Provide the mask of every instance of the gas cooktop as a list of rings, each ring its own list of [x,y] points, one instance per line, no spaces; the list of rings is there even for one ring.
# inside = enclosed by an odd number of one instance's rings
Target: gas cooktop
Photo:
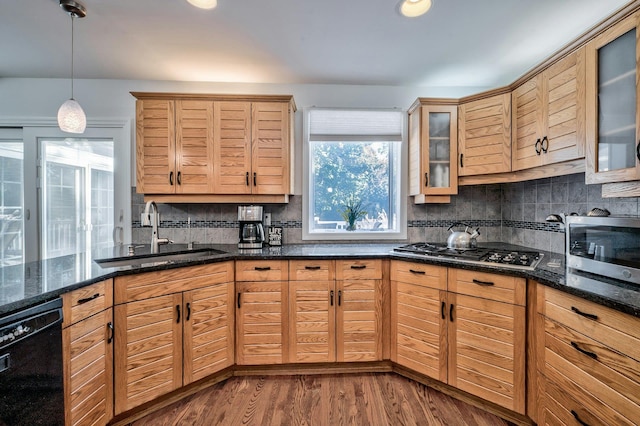
[[[502,268],[526,270],[534,270],[541,260],[544,254],[535,251],[509,250],[499,249],[479,246],[474,248],[464,249],[449,249],[446,244],[425,242],[423,243],[414,243],[395,248],[394,251],[399,253],[411,255],[415,257],[445,259],[461,263],[466,263],[493,266],[498,266]]]

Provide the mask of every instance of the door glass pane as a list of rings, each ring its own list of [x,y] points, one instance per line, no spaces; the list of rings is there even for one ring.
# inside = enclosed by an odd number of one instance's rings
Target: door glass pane
[[[598,105],[599,109],[598,138],[598,171],[605,171],[623,169],[635,167],[636,104],[636,33],[635,28],[600,49],[598,60]]]
[[[0,141],[0,266],[22,263],[23,259],[23,237],[24,233],[23,216],[23,146],[21,142]]]
[[[450,149],[451,145],[450,134],[450,113],[442,112],[444,113],[429,113],[429,186],[434,187],[450,187],[449,179],[450,171]]]
[[[111,236],[114,224],[114,206],[113,163],[114,145],[112,140],[67,139],[60,140],[41,140],[43,177],[42,192],[42,221],[43,251],[42,258],[49,258],[84,252],[89,249],[111,244]]]

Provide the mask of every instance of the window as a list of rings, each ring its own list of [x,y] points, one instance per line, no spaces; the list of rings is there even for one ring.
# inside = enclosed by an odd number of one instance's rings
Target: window
[[[401,111],[383,110],[313,109],[305,110],[305,200],[303,204],[303,240],[406,239],[406,223],[402,200],[405,199],[403,183],[403,153],[404,115]]]
[[[17,129],[0,129],[0,266],[23,263],[23,236],[24,232],[23,215],[23,155],[22,132]]]

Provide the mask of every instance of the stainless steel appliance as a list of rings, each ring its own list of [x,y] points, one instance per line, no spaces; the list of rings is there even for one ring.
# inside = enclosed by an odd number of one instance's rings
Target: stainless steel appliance
[[[64,425],[64,418],[63,368],[62,355],[62,304],[60,298],[16,313],[0,318],[0,424],[33,426],[44,425]]]
[[[640,218],[630,217],[601,217],[579,216],[567,216],[565,227],[567,267],[569,272],[584,272],[640,285]]]
[[[393,251],[414,257],[423,258],[444,259],[456,262],[463,263],[496,266],[506,269],[534,270],[541,260],[544,254],[535,251],[509,250],[499,249],[479,246],[466,249],[453,249],[448,247],[447,244],[422,242],[424,243],[414,243],[399,247]]]
[[[243,249],[257,249],[262,248],[265,241],[265,236],[263,224],[263,207],[261,206],[249,205],[251,206],[239,206],[238,209],[239,233],[239,241],[238,248]]]

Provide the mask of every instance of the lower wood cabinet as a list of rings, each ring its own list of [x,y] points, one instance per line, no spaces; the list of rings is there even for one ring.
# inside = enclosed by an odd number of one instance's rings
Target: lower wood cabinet
[[[221,263],[117,277],[115,283],[115,297],[114,318],[116,326],[115,333],[115,415],[119,414],[181,387],[226,368],[234,364],[233,262]]]
[[[538,290],[539,336],[538,366],[541,376],[541,402],[539,408],[539,424],[594,425],[640,425],[640,319],[547,287]]]
[[[526,281],[520,278],[400,261],[392,261],[391,268],[392,304],[392,361],[519,413],[524,414],[525,410]]]
[[[296,363],[317,362],[342,362],[373,361],[382,360],[381,306],[382,262],[378,259],[371,260],[350,260],[290,261],[289,302],[289,360]]]
[[[113,416],[113,376],[112,372],[113,358],[112,280],[108,280],[67,293],[62,296],[63,302],[64,319],[62,335],[65,413],[65,425],[106,425]]]

